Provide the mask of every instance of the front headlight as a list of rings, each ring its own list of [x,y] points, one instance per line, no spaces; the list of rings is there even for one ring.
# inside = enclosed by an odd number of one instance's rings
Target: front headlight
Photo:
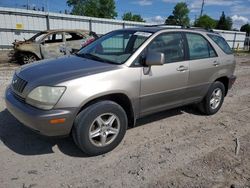
[[[43,86],[39,86],[31,91],[28,95],[25,102],[35,107],[46,110],[52,109],[54,106],[59,100],[63,94],[66,88],[67,87],[57,87]]]

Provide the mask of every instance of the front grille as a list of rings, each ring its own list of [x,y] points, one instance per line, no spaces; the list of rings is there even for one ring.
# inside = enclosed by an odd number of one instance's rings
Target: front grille
[[[27,81],[24,80],[19,77],[15,74],[12,81],[12,87],[14,90],[15,91],[19,92],[17,93],[22,93],[24,89],[27,84]]]
[[[11,91],[14,97],[18,100],[23,103],[25,103],[25,99],[15,93],[16,92]]]

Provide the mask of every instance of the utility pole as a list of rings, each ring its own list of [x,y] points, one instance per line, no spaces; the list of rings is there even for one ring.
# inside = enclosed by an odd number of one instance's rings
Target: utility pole
[[[29,0],[27,0],[27,10],[29,10]]]
[[[200,14],[200,18],[203,14],[203,12],[205,1],[206,0],[202,0],[202,5]]]
[[[49,7],[48,0],[45,0],[45,4],[47,11],[48,13],[49,11]]]

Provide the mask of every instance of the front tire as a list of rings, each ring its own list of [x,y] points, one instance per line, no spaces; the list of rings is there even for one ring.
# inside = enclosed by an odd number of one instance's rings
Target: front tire
[[[103,154],[108,152],[114,149],[122,140],[126,132],[128,122],[126,113],[122,107],[116,103],[111,101],[102,101],[91,105],[86,108],[78,114],[75,120],[72,132],[74,140],[76,144],[82,151],[88,155],[93,156]]]
[[[23,53],[22,55],[21,53],[22,64],[28,64],[34,62],[38,60],[37,56],[32,53]]]
[[[212,115],[218,112],[222,105],[224,101],[225,93],[225,88],[224,84],[218,81],[215,81],[211,86],[202,102],[199,104],[199,108],[201,112],[207,115]]]

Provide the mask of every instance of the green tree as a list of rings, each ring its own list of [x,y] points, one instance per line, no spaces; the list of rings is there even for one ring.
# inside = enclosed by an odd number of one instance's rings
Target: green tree
[[[216,27],[217,23],[217,21],[207,15],[204,15],[200,17],[195,21],[194,26],[197,27],[201,27],[207,29],[214,29]]]
[[[176,4],[172,13],[172,15],[171,15],[166,19],[165,23],[168,25],[176,25],[189,26],[189,24],[190,20],[188,15],[190,11],[189,10],[187,4],[183,2],[181,2]]]
[[[250,33],[250,24],[248,24],[250,23],[246,24],[242,26],[241,25],[240,31],[246,32],[249,37]]]
[[[76,15],[81,15],[95,17],[104,18],[108,18],[113,19],[118,16],[117,15],[116,9],[115,2],[114,0],[67,0],[67,2],[68,6],[72,7],[72,11],[71,14]]]
[[[168,17],[165,22],[166,25],[177,25],[176,21],[173,15],[172,15],[168,16]]]
[[[224,11],[223,11],[221,16],[217,24],[216,29],[229,30],[233,29],[232,28],[233,23],[231,18],[230,17],[226,17]]]
[[[142,15],[133,14],[130,12],[126,12],[128,13],[124,13],[122,17],[123,20],[130,21],[145,22],[145,20],[140,16]]]

